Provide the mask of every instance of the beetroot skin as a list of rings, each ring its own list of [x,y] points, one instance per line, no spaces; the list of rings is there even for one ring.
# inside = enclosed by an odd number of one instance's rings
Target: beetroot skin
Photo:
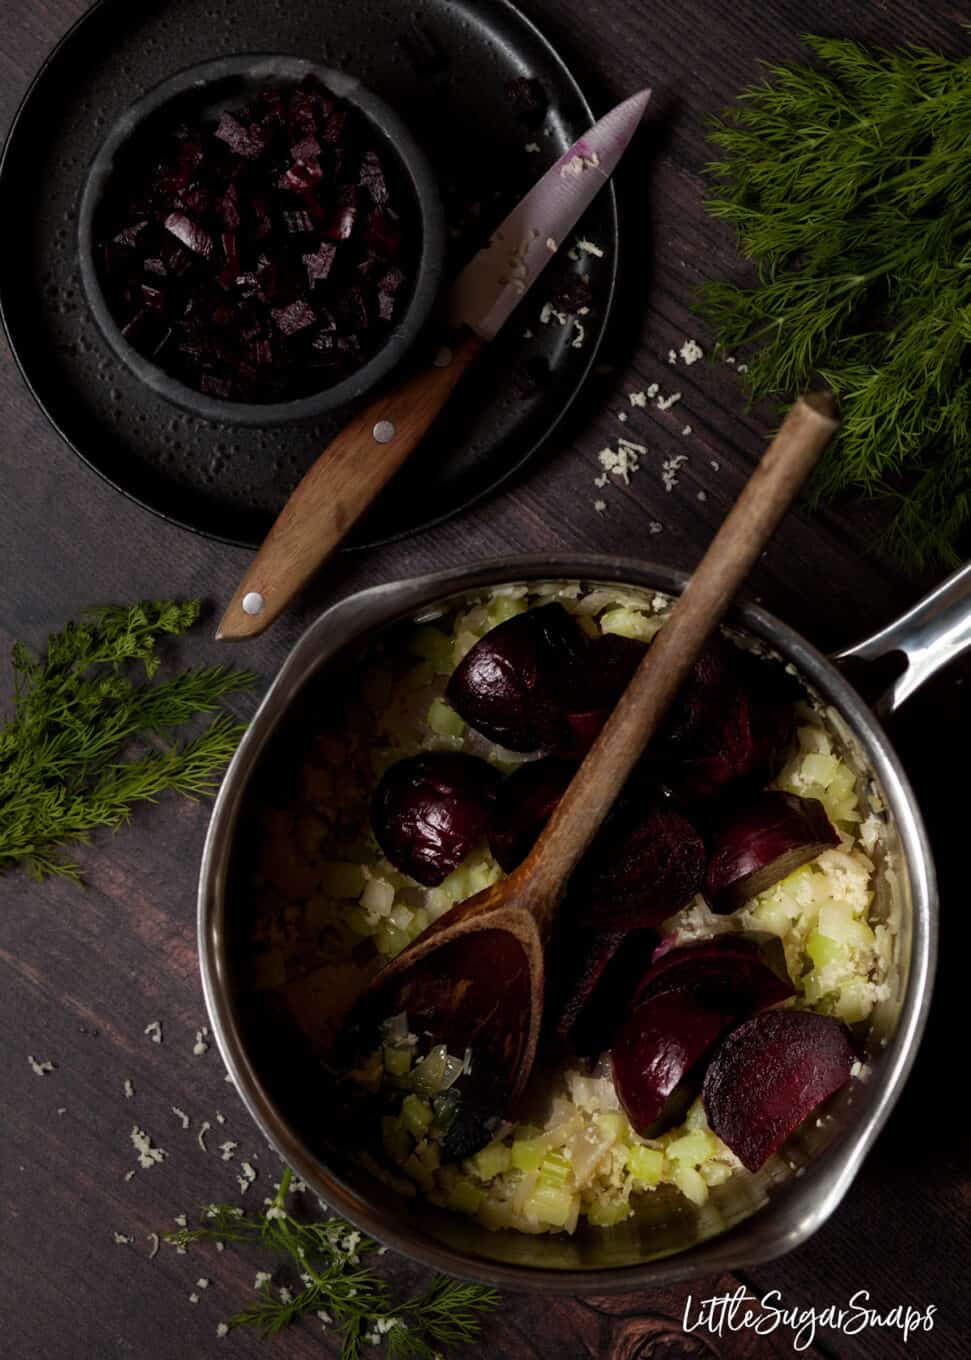
[[[740,1026],[723,1041],[711,1062],[703,1085],[703,1101],[710,1128],[728,1145],[750,1172],[756,1172],[814,1110],[849,1080],[855,1057],[846,1029],[834,1018],[800,1010],[766,1011]]]
[[[489,827],[489,844],[494,857],[505,872],[510,873],[525,859],[579,767],[575,763],[552,758],[524,763],[504,781],[494,802]]]
[[[577,920],[600,929],[611,929],[655,926],[688,904],[701,889],[705,870],[705,847],[699,832],[685,816],[672,807],[660,804],[627,808],[604,826],[571,882],[570,901]]]
[[[427,887],[437,886],[485,837],[492,804],[501,777],[488,763],[470,755],[448,752],[429,752],[397,762],[386,771],[377,788],[372,803],[372,823],[376,839],[391,864]]]
[[[734,911],[827,849],[839,845],[839,838],[820,801],[777,790],[767,790],[730,811],[715,828],[710,838],[708,863],[705,878],[705,896],[715,912],[728,913]]]
[[[618,1098],[635,1131],[643,1136],[654,1126],[678,1087],[734,1020],[733,1012],[704,1005],[693,990],[677,989],[653,996],[637,1008],[618,1035],[612,1049],[612,1070]]]
[[[551,954],[548,1011],[557,1035],[577,1056],[594,1058],[609,1047],[614,1035],[621,1026],[630,997],[656,940],[655,932],[647,930],[592,932],[567,927]]]
[[[668,950],[653,962],[640,981],[634,999],[635,1006],[662,991],[683,988],[694,991],[708,1003],[731,1009],[740,1019],[792,997],[794,989],[787,973],[783,948],[778,938],[771,935],[752,937],[740,934],[725,934]]]
[[[491,629],[471,648],[450,677],[446,696],[449,703],[468,724],[497,744],[515,752],[553,751],[563,741],[564,719],[560,705],[562,697],[561,671],[584,651],[588,643],[569,613],[556,602],[517,615]]]

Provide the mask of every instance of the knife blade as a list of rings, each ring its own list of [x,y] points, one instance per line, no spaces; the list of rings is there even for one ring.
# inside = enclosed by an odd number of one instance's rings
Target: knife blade
[[[241,640],[258,635],[274,620],[336,548],[423,437],[471,363],[500,330],[614,170],[634,134],[651,94],[646,89],[622,102],[584,133],[547,171],[494,232],[488,244],[464,268],[449,291],[446,313],[452,330],[430,364],[374,400],[326,448],[294,490],[236,590],[215,634],[218,640]]]

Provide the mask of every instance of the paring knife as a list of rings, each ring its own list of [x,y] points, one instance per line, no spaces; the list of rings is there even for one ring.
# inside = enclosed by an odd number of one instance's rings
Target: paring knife
[[[240,640],[261,634],[330,555],[424,436],[469,365],[494,337],[612,173],[639,124],[651,92],[644,89],[617,106],[571,146],[508,215],[484,249],[472,259],[453,284],[447,302],[448,323],[453,329],[428,366],[377,398],[333,440],[298,484],[246,573],[220,623],[216,639]]]

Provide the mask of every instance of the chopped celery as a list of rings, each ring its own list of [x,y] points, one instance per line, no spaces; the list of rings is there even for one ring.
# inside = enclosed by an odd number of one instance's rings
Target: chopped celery
[[[866,981],[860,978],[852,978],[840,986],[834,1009],[836,1016],[848,1024],[855,1024],[867,1018],[871,1013],[873,1002]]]
[[[407,933],[385,922],[379,929],[375,938],[376,947],[381,954],[386,956],[391,957],[401,952],[410,941]]]
[[[333,861],[322,863],[320,881],[322,891],[334,897],[355,899],[360,897],[365,887],[365,878],[363,869],[359,864]]]
[[[630,608],[620,607],[606,611],[600,618],[601,631],[605,634],[614,634],[638,640],[650,641],[659,629],[659,621]]]
[[[657,1149],[639,1145],[629,1147],[627,1154],[627,1166],[634,1180],[642,1184],[653,1186],[660,1182],[664,1163],[664,1153]]]
[[[382,878],[373,877],[367,881],[360,896],[360,904],[366,912],[376,916],[387,916],[393,908],[395,893],[394,885]]]
[[[448,1195],[448,1207],[456,1211],[472,1214],[476,1214],[486,1197],[486,1191],[465,1177],[457,1177]]]
[[[827,789],[838,773],[840,768],[840,763],[837,758],[831,755],[811,752],[805,755],[802,761],[802,772],[805,778],[820,785],[823,790]]]
[[[513,1142],[511,1150],[511,1166],[524,1171],[537,1171],[545,1158],[548,1148],[546,1140],[541,1137],[529,1139],[518,1139]]]
[[[490,1181],[507,1170],[511,1164],[511,1151],[508,1145],[501,1142],[494,1142],[478,1152],[466,1162],[467,1167],[477,1176],[484,1181]]]
[[[560,1153],[550,1152],[544,1159],[539,1168],[540,1179],[547,1182],[562,1185],[572,1179],[573,1173],[570,1161]]]
[[[432,1123],[433,1116],[431,1108],[427,1103],[414,1094],[409,1094],[404,1099],[401,1110],[401,1119],[404,1126],[416,1139],[422,1138]]]
[[[408,1073],[411,1066],[412,1053],[410,1048],[385,1045],[383,1052],[385,1070],[390,1076],[401,1077]]]
[[[671,1142],[665,1150],[668,1158],[676,1162],[695,1166],[717,1153],[718,1145],[711,1133],[701,1129],[696,1129]]]
[[[628,1201],[623,1199],[606,1197],[595,1200],[585,1208],[586,1218],[593,1226],[602,1227],[612,1226],[630,1217],[633,1211]]]
[[[410,650],[417,656],[428,662],[436,674],[449,675],[453,667],[453,644],[451,638],[440,629],[429,625],[424,625],[417,629],[410,642]]]
[[[455,711],[442,698],[435,698],[428,709],[426,720],[429,727],[434,733],[441,736],[459,738],[463,735],[465,728],[464,722]]]
[[[412,909],[401,903],[393,908],[388,918],[391,924],[398,929],[404,931],[408,931],[412,924],[414,913]]]
[[[847,955],[844,947],[828,936],[823,934],[815,928],[806,939],[806,952],[816,970],[821,970],[831,963],[839,961],[847,962]]]
[[[527,1217],[536,1219],[555,1227],[565,1227],[577,1211],[579,1204],[579,1197],[576,1191],[564,1186],[559,1186],[540,1181],[526,1198],[523,1205],[523,1210]]]
[[[525,598],[512,598],[508,596],[495,596],[490,602],[486,609],[489,626],[493,627],[521,613],[526,612],[527,606]]]
[[[597,1114],[594,1118],[594,1122],[599,1131],[605,1136],[615,1141],[624,1141],[629,1133],[629,1126],[626,1116],[617,1110]]]
[[[696,1169],[685,1164],[678,1164],[675,1169],[673,1177],[675,1183],[685,1196],[693,1203],[700,1206],[708,1200],[708,1187],[701,1175]]]
[[[436,1094],[442,1090],[448,1064],[448,1051],[444,1043],[433,1047],[426,1056],[415,1065],[413,1076],[415,1088],[427,1094]]]

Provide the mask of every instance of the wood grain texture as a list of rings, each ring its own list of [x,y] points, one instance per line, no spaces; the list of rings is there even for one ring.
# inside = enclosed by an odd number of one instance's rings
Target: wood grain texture
[[[266,1194],[278,1168],[223,1076],[215,1051],[193,1057],[194,1032],[205,1020],[193,944],[195,875],[205,829],[205,807],[168,800],[86,854],[89,890],[9,876],[0,881],[0,1121],[0,1310],[3,1353],[25,1360],[165,1360],[269,1353],[256,1336],[216,1340],[215,1325],[244,1299],[258,1263],[233,1252],[161,1253],[149,1263],[147,1235],[198,1203],[236,1194],[234,1165],[197,1146],[200,1120],[213,1123],[208,1146],[232,1138],[260,1171],[252,1196]],[[454,522],[383,550],[337,557],[289,616],[238,656],[268,678],[306,623],[328,602],[358,587],[515,550],[621,551],[683,567],[693,566],[764,445],[772,413],[747,412],[728,365],[666,366],[667,350],[704,333],[690,311],[694,288],[704,277],[742,275],[727,228],[702,214],[705,121],[759,74],[758,60],[793,57],[802,31],[845,34],[879,44],[909,39],[964,53],[966,7],[948,0],[773,0],[736,6],[705,0],[662,6],[643,0],[525,0],[526,8],[575,63],[599,110],[646,83],[658,92],[640,152],[621,185],[628,246],[620,315],[601,371],[560,439],[507,490]],[[822,1331],[809,1355],[847,1360],[964,1360],[971,1320],[963,1279],[970,1253],[967,1121],[958,1112],[969,940],[964,805],[948,794],[948,774],[969,768],[968,669],[946,674],[904,711],[894,731],[926,810],[941,874],[944,948],[928,1035],[902,1099],[839,1214],[792,1256],[745,1273],[752,1293],[780,1289],[788,1305],[824,1307],[866,1287],[877,1307],[938,1305],[938,1328],[904,1345],[894,1332],[868,1331],[849,1338]],[[0,568],[0,648],[16,637],[37,647],[48,631],[92,602],[166,593],[228,600],[250,557],[175,529],[117,496],[74,458],[46,425],[5,352],[0,357]],[[922,586],[873,551],[882,519],[872,507],[846,504],[817,517],[800,508],[789,517],[752,578],[751,593],[824,647],[847,644],[917,598]],[[524,1360],[618,1357],[622,1360],[763,1360],[792,1353],[787,1336],[681,1334],[684,1300],[727,1291],[737,1282],[726,1277],[633,1297],[585,1300],[510,1298],[474,1355]],[[80,13],[83,0],[5,0],[0,28],[0,119],[5,124],[50,45]],[[621,431],[650,449],[632,483],[595,490],[596,452]],[[164,1164],[123,1181],[135,1158],[128,1134],[137,1121],[169,1155]],[[289,1359],[335,1353],[325,1336],[304,1328],[274,1344]],[[626,394],[656,381],[683,394],[669,412],[631,408]],[[196,661],[226,660],[209,627],[181,648]],[[680,452],[689,457],[672,494],[661,486],[660,463]],[[50,1076],[34,1076],[27,1054],[57,1063]],[[163,1023],[164,1043],[154,1046],[142,1031],[155,1018]],[[408,1263],[386,1259],[402,1282],[421,1277]],[[196,1306],[187,1301],[198,1277],[212,1278]],[[183,1132],[172,1105],[189,1113],[193,1126]],[[112,1231],[134,1236],[133,1244],[114,1245]],[[0,700],[10,700],[9,675],[2,674]]]

